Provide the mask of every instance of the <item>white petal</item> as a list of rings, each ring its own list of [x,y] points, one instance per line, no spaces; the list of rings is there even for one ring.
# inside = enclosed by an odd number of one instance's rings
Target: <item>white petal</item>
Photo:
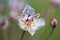
[[[23,11],[23,14],[28,14],[26,13],[32,14],[36,13],[34,11],[34,9],[29,5],[27,3]]]
[[[22,23],[22,19],[24,18],[21,17],[18,19],[19,25],[21,28],[22,29],[24,29],[24,27]]]
[[[24,26],[26,25],[23,25],[22,21],[23,17],[20,17],[18,20],[20,28],[27,31],[28,29]]]
[[[32,24],[31,23],[31,27],[33,30],[37,30],[41,28],[45,25],[45,20],[42,18],[34,20]]]
[[[39,18],[40,17],[40,13],[38,14],[33,15],[36,17],[34,18]]]
[[[32,37],[34,35],[36,31],[31,29],[28,30],[28,31],[31,35]]]

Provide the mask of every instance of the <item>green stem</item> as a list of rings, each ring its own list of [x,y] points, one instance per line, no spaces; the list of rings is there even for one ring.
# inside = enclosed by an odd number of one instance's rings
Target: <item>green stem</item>
[[[2,40],[6,40],[6,31],[5,30],[1,30],[2,34]]]
[[[22,40],[24,36],[25,32],[24,30],[20,38],[20,40]]]
[[[52,28],[52,30],[48,36],[46,40],[50,40],[49,39],[52,35],[54,31],[55,28]]]

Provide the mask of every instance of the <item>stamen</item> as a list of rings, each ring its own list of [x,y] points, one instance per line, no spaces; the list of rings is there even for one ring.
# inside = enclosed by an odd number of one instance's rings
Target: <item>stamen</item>
[[[30,20],[26,19],[26,23],[27,22]]]
[[[32,20],[33,22],[33,19]]]
[[[28,17],[32,16],[30,15],[29,13]]]
[[[28,23],[27,24],[28,26]]]

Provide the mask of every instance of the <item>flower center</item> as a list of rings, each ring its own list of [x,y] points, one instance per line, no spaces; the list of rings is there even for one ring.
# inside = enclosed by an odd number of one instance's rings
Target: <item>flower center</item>
[[[26,20],[22,20],[24,21],[22,22],[25,27],[30,27],[31,23],[29,19],[27,18]]]
[[[26,22],[29,22],[28,18],[27,20],[26,18]]]
[[[32,16],[30,15],[29,13],[28,17]]]
[[[29,22],[31,21],[27,18],[25,22],[26,24],[26,26],[30,27],[31,22]]]

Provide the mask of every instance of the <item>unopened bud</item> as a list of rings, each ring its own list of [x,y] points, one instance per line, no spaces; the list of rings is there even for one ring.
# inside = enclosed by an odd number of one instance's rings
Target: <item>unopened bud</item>
[[[54,29],[55,28],[57,24],[57,20],[55,18],[51,20],[51,25]]]
[[[9,22],[7,18],[0,18],[0,29],[6,29],[8,26]]]

